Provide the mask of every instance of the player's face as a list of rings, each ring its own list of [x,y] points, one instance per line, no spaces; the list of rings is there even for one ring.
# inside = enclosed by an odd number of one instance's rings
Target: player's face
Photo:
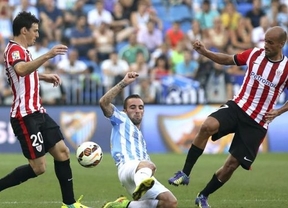
[[[33,46],[35,44],[36,40],[39,36],[39,27],[37,23],[33,23],[31,28],[28,31],[27,29],[26,37],[27,45],[29,46]]]
[[[267,32],[266,36],[265,37],[265,47],[264,45],[265,51],[265,55],[272,60],[277,56],[282,49],[282,46],[280,42],[275,34],[276,33]]]
[[[142,100],[138,98],[132,98],[127,101],[127,109],[124,110],[130,119],[133,123],[135,125],[140,125],[141,122],[143,117],[144,111],[144,104]]]

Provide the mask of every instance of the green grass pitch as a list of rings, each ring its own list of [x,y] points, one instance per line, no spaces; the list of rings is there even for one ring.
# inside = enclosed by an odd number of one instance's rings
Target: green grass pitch
[[[216,192],[210,196],[209,201],[210,205],[214,208],[288,208],[288,154],[267,154],[261,153],[253,165],[251,172],[239,168],[229,182]],[[194,203],[194,199],[198,191],[202,189],[210,179],[212,175],[224,162],[227,155],[203,155],[195,166],[191,176],[191,180],[189,186],[185,186],[175,187],[168,185],[167,180],[176,171],[182,168],[186,155],[184,154],[152,154],[151,158],[157,166],[156,178],[171,190],[178,199],[179,208],[190,208],[195,207]],[[121,186],[118,180],[117,175],[116,168],[109,154],[104,154],[103,160],[98,167],[87,169],[82,167],[78,164],[74,155],[72,153],[71,160],[74,178],[75,198],[84,194],[83,204],[96,208],[100,208],[105,202],[115,200],[118,196],[122,194],[126,195],[126,191]],[[32,179],[18,186],[6,190],[0,193],[0,207],[3,208],[61,208],[61,199],[59,187],[54,171],[52,157],[47,154],[47,172],[38,178]],[[26,163],[25,158],[20,154],[0,154],[0,177],[4,176],[17,166]]]

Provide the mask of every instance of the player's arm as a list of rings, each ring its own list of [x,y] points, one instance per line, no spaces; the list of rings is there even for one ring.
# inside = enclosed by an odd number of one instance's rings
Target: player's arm
[[[134,81],[139,76],[138,73],[134,72],[128,72],[123,79],[100,98],[99,103],[104,115],[107,117],[111,117],[113,113],[113,106],[112,102],[117,95],[128,85]]]
[[[56,56],[57,55],[64,55],[67,51],[68,50],[67,46],[63,45],[55,45],[51,50],[39,57],[34,60],[28,62],[22,61],[21,61],[14,65],[14,68],[17,74],[22,77],[27,75],[35,71],[36,70],[43,64],[50,59]]]
[[[268,121],[268,123],[272,122],[272,120],[278,116],[279,116],[284,113],[288,111],[288,101],[286,101],[286,103],[284,105],[277,109],[273,109],[266,113],[265,118],[267,123]]]
[[[234,55],[230,55],[222,53],[214,52],[206,49],[206,47],[199,41],[195,41],[194,43],[193,41],[193,46],[194,50],[195,50],[200,54],[206,57],[219,64],[224,65],[236,65],[235,61],[234,60]]]

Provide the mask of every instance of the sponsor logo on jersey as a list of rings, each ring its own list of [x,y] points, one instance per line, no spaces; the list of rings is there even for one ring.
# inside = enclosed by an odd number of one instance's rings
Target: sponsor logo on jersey
[[[265,85],[272,87],[274,87],[275,89],[276,86],[277,85],[268,80],[264,78],[260,75],[258,75],[253,72],[251,72],[250,74],[250,78],[251,77],[255,80],[259,81],[259,82],[264,84]]]
[[[19,51],[15,51],[13,52],[12,53],[12,57],[13,61],[20,59],[20,52]]]

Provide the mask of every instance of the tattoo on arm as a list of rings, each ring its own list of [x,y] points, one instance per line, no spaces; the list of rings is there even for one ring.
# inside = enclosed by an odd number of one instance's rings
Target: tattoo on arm
[[[113,107],[112,102],[115,97],[128,85],[124,82],[122,81],[120,82],[109,90],[106,94],[103,95],[101,99],[100,99],[102,104],[101,107],[102,110],[107,117],[110,117],[113,113]]]
[[[118,84],[121,88],[124,88],[128,85],[122,81]]]

